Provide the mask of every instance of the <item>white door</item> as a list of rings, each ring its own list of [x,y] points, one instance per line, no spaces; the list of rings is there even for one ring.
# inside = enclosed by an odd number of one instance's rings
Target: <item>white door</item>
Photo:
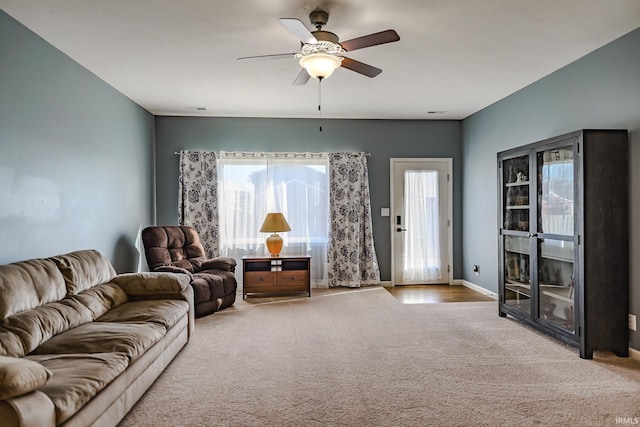
[[[394,285],[411,284],[422,284],[451,283],[452,233],[451,225],[452,209],[452,184],[451,179],[452,159],[391,159],[391,207],[392,259],[392,280]]]

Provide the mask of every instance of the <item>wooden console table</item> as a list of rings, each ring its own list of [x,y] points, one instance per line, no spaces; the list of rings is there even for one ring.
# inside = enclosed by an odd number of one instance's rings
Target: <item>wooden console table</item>
[[[306,292],[309,297],[311,296],[310,279],[310,256],[283,256],[278,257],[264,256],[246,256],[242,257],[243,265],[243,300],[246,299],[247,294],[256,293],[281,293]]]

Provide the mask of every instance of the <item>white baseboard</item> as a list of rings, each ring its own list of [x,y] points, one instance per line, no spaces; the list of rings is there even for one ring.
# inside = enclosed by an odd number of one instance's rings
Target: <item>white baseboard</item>
[[[629,357],[633,359],[638,360],[640,361],[640,351],[632,348],[629,348]]]
[[[475,291],[487,296],[495,300],[498,300],[498,294],[494,292],[488,290],[484,288],[465,280],[457,280],[454,282],[461,282],[458,284],[460,284]]]

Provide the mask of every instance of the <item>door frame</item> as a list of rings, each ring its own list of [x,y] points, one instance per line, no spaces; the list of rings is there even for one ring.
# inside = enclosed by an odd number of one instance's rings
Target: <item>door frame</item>
[[[444,163],[447,168],[447,247],[449,261],[447,275],[447,281],[449,285],[453,285],[453,158],[390,158],[390,216],[389,220],[390,228],[391,260],[391,285],[396,287],[395,274],[395,246],[394,242],[395,224],[394,220],[396,216],[394,200],[395,192],[395,182],[394,175],[396,163]]]

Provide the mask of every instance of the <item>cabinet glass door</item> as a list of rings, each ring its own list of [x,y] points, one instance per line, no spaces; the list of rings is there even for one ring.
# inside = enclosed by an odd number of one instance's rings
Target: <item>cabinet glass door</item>
[[[568,241],[548,239],[538,239],[538,285],[539,317],[573,333],[575,328],[574,313],[574,243]]]
[[[574,167],[573,146],[568,146],[539,152],[536,159],[537,175],[537,261],[538,317],[571,333],[575,333],[574,298],[575,267],[574,222]]]
[[[504,237],[504,303],[527,313],[531,313],[531,294],[529,237],[522,237],[505,235]]]
[[[570,236],[574,236],[574,169],[573,148],[571,146],[543,151],[537,154],[538,194],[537,214],[538,220],[537,229],[538,233]]]
[[[529,203],[529,179],[528,175],[529,167],[529,155],[522,156],[504,160],[503,165],[503,199],[502,203],[503,209],[503,228],[506,230],[523,231],[529,231]]]

